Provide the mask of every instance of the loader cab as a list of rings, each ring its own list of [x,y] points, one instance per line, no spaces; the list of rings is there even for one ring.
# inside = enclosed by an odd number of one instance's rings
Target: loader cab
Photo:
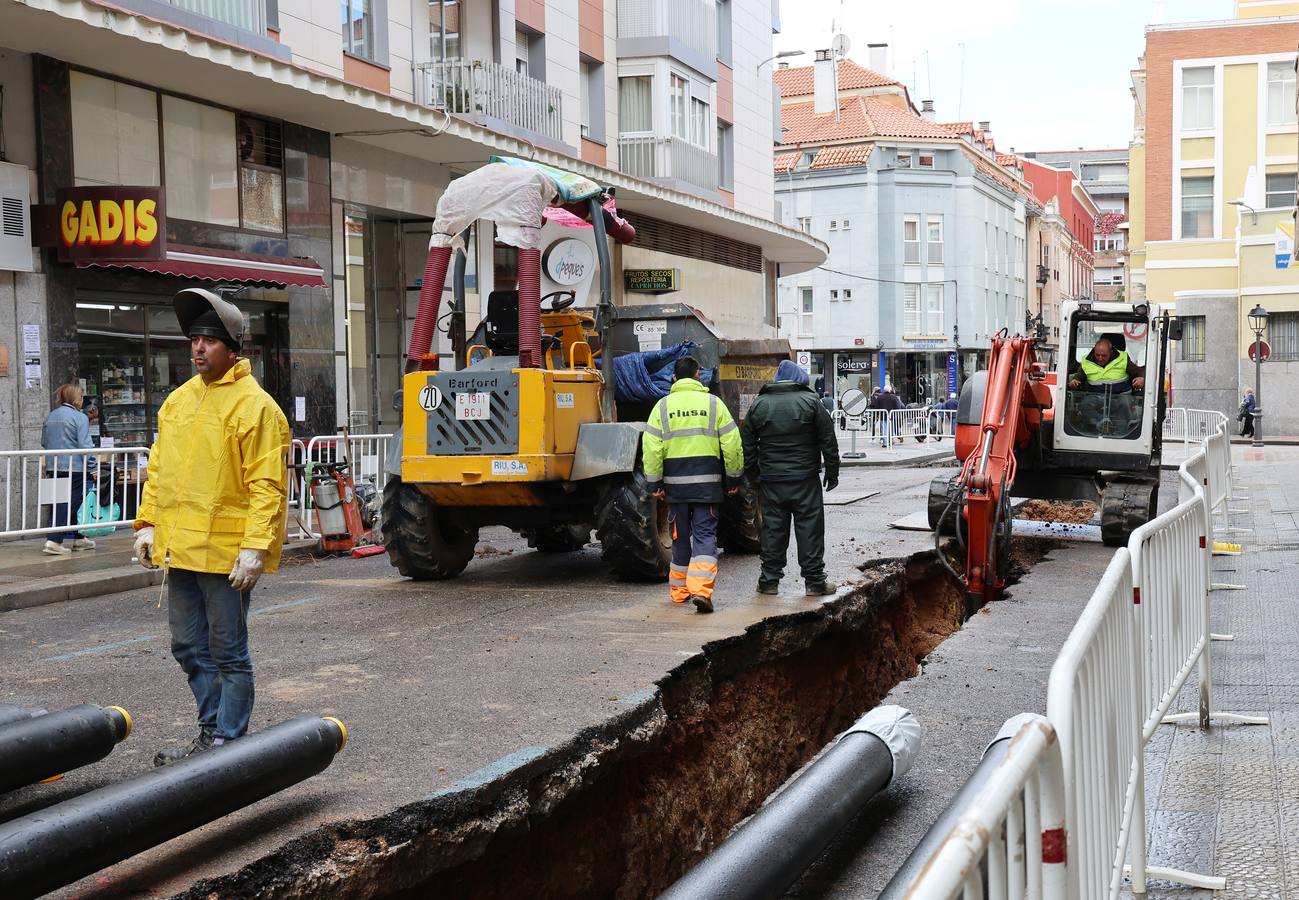
[[[1056,410],[1054,442],[1056,449],[1143,455],[1151,453],[1159,373],[1150,314],[1145,308],[1113,303],[1083,304],[1069,301],[1062,306],[1063,332],[1069,338],[1057,363],[1055,393]],[[1151,371],[1153,380],[1147,385],[1147,371]]]

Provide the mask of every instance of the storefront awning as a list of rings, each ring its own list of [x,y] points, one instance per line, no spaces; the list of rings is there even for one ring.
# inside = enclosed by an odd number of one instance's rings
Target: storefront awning
[[[266,256],[172,244],[167,247],[165,259],[146,261],[137,260],[121,261],[88,259],[76,261],[77,267],[125,268],[205,281],[267,286],[327,287],[320,264],[309,258],[290,258]]]

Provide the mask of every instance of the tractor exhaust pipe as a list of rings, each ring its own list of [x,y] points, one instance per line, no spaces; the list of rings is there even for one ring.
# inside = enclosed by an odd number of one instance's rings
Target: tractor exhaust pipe
[[[117,744],[130,734],[132,726],[131,716],[119,706],[101,707],[91,704],[84,704],[72,708],[12,722],[0,728],[0,793],[35,783],[105,758]]]
[[[40,896],[267,797],[323,771],[347,742],[346,729],[338,719],[302,716],[128,780],[68,800],[0,825],[0,895],[13,900]]]
[[[431,239],[421,285],[419,302],[409,342],[405,368],[406,373],[418,371],[430,349],[446,276],[452,256],[452,246],[434,246]]]
[[[538,368],[542,365],[540,318],[540,249],[519,247],[518,252],[518,323],[520,368]]]
[[[843,734],[812,765],[768,800],[764,807],[662,895],[659,900],[749,900],[778,897],[812,864],[832,839],[870,799],[907,771],[920,746],[921,728],[909,711],[897,706],[883,706],[869,712]]]

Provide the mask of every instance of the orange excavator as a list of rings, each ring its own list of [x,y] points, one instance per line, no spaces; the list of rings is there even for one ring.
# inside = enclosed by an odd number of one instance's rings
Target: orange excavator
[[[1013,513],[1011,497],[1096,501],[1101,507],[1101,539],[1109,546],[1125,545],[1133,530],[1153,518],[1157,508],[1163,425],[1166,408],[1165,378],[1168,341],[1180,339],[1180,322],[1152,314],[1148,305],[1067,301],[1061,306],[1061,333],[1066,337],[1053,373],[1038,357],[1042,337],[1009,336],[1004,330],[992,340],[987,371],[976,372],[962,388],[956,420],[956,454],[964,464],[958,476],[936,478],[930,485],[928,513],[940,558],[965,584],[971,609],[1001,595],[1007,574]],[[951,534],[965,557],[963,575],[941,541]]]

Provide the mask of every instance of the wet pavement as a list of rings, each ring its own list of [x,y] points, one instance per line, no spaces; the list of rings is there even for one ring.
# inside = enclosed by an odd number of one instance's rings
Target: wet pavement
[[[350,744],[325,774],[84,881],[63,894],[81,896],[164,895],[183,889],[195,879],[233,871],[325,821],[378,814],[491,772],[500,761],[531,748],[553,747],[618,712],[706,642],[737,634],[763,618],[809,609],[792,555],[780,596],[756,596],[757,557],[723,557],[715,615],[703,616],[667,601],[666,586],[622,583],[610,577],[595,546],[573,554],[535,554],[510,532],[489,529],[470,568],[455,582],[417,583],[401,579],[384,559],[295,560],[255,590],[250,630],[258,686],[254,730],[305,712],[339,716],[349,726]],[[0,820],[147,770],[159,745],[190,740],[194,724],[193,700],[169,652],[165,608],[158,608],[159,588],[150,588],[0,614],[0,702],[57,708],[84,702],[124,705],[135,717],[135,732],[106,759],[50,785],[28,788],[0,799]],[[924,506],[929,481],[941,468],[845,469],[840,488],[827,496],[829,576],[847,582],[867,559],[906,556],[933,546],[931,534],[890,531],[886,523]]]

